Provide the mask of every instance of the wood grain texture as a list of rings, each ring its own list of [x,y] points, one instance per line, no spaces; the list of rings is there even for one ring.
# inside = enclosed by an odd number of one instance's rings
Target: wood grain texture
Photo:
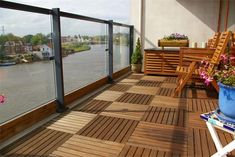
[[[127,103],[113,102],[109,107],[105,109],[105,111],[100,114],[103,115],[115,117],[130,119],[135,120],[140,120],[145,113],[148,107],[144,105],[129,104]]]
[[[122,97],[123,92],[111,91],[105,91],[93,99],[99,100],[110,101],[114,101],[120,97],[121,95]]]
[[[111,141],[116,142],[123,143],[127,142],[127,141],[133,132],[136,127],[138,123],[138,121],[125,119],[121,118],[118,118],[106,116],[99,115],[101,116],[98,116],[77,133],[79,135],[96,138],[98,139]]]
[[[69,133],[74,134],[76,133],[88,123],[94,118],[95,118],[96,114],[94,114],[86,113],[82,112],[73,111],[68,114],[64,116],[54,119],[46,125],[46,128],[60,131]]]
[[[152,95],[156,95],[157,91],[158,93],[159,87],[150,87],[140,86],[142,87],[138,86],[133,86],[126,92],[130,93],[145,94]]]
[[[162,107],[158,107],[150,106],[143,116],[142,121],[153,123],[163,124],[168,125],[179,126],[184,127],[186,126],[188,122],[187,111],[182,109],[178,109]]]
[[[182,153],[187,152],[187,129],[183,127],[171,126],[169,125],[155,124],[144,122],[140,122],[137,127],[128,141],[128,143],[148,146],[148,148],[156,149],[159,150],[168,151],[170,150],[178,153]]]
[[[120,102],[128,103],[137,104],[146,105],[150,104],[153,98],[153,96],[152,95],[142,94],[129,93],[125,93],[115,101]]]
[[[108,141],[105,141],[97,139],[86,137],[78,135],[74,135],[56,150],[57,151],[52,152],[52,155],[66,157],[71,157],[69,156],[78,157],[82,156],[87,157],[93,157],[108,156],[112,157],[113,156],[117,156],[121,151],[124,146],[124,144],[117,143]]]
[[[41,130],[30,136],[32,137],[26,140],[22,143],[14,147],[7,151],[6,150],[5,156],[13,157],[14,156],[46,156],[48,155],[56,149],[72,136],[72,134],[70,134],[54,130],[49,129],[45,129]]]
[[[112,101],[96,100],[94,99],[85,104],[74,109],[76,111],[85,112],[89,113],[98,114],[106,109],[112,102]]]

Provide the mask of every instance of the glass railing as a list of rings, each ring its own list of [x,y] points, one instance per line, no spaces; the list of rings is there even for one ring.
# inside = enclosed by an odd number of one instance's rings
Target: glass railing
[[[0,36],[0,94],[4,94],[6,101],[0,107],[0,123],[2,123],[24,113],[55,99],[54,69],[54,61],[45,59],[43,55],[48,51],[48,53],[52,53],[53,51],[51,47],[51,41],[48,37],[48,34],[51,34],[51,25],[50,16],[33,13],[4,9],[0,9],[1,18],[0,25],[4,25],[5,33]],[[23,22],[18,23],[11,17],[18,16],[25,17]],[[26,30],[25,26],[30,25],[32,26],[32,30]]]
[[[114,72],[118,71],[128,66],[129,66],[130,54],[130,40],[129,42],[130,36],[130,29],[126,27],[119,26],[115,26],[114,24],[113,31],[113,64],[114,64],[113,68]]]
[[[51,101],[59,102],[58,108],[64,105],[64,99],[61,99],[61,92],[63,98],[67,94],[79,89],[100,79],[108,77],[112,79],[110,71],[116,72],[129,66],[130,51],[133,46],[131,35],[132,31],[131,26],[117,23],[113,24],[109,21],[78,15],[62,12],[56,15],[55,10],[41,8],[3,1],[1,1],[0,10],[0,24],[2,31],[0,38],[0,95],[4,94],[6,101],[0,105],[0,124],[8,121],[31,110],[44,105]],[[14,20],[16,16],[25,17],[25,20],[18,22]],[[110,36],[113,36],[113,43],[109,44]],[[113,34],[110,34],[110,26],[113,30]],[[113,55],[113,59],[109,58]]]
[[[104,24],[74,19],[61,17],[61,21],[62,45],[62,50],[64,55],[63,60],[63,65],[64,83],[65,93],[68,93],[74,90],[76,90],[87,85],[107,76],[108,75],[107,70],[107,63],[108,65],[107,55],[108,43],[107,24]],[[67,25],[69,22],[69,28]]]

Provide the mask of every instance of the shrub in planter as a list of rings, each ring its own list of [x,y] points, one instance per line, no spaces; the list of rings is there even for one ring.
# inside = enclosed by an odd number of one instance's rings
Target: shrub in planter
[[[143,57],[141,51],[141,47],[140,40],[138,37],[136,45],[135,50],[131,57],[131,68],[133,72],[141,72],[142,65],[142,61]]]

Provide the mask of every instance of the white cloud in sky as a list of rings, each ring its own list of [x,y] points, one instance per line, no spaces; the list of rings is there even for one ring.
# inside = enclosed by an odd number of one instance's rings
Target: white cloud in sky
[[[130,0],[8,0],[14,2],[46,8],[58,8],[62,11],[83,15],[98,18],[109,20],[110,19],[119,22],[125,23],[129,24],[130,14]],[[4,26],[5,29],[5,33],[13,33],[18,35],[33,34],[40,32],[45,34],[49,33],[51,29],[50,20],[50,16],[31,13],[23,12],[0,8],[0,26]],[[62,19],[61,25],[62,29],[62,34],[66,35],[79,34],[101,34],[105,33],[106,26],[104,25],[91,22],[70,19]]]

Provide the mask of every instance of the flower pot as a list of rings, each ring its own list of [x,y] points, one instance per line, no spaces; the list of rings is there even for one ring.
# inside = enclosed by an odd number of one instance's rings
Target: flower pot
[[[230,118],[231,118],[235,119],[235,87],[225,85],[221,83],[218,83],[220,89],[219,92],[219,107],[221,112],[226,116]]]
[[[189,40],[169,40],[162,39],[158,40],[158,46],[161,47],[188,47],[189,45]]]
[[[142,64],[131,64],[131,70],[136,73],[140,73],[142,68]]]

